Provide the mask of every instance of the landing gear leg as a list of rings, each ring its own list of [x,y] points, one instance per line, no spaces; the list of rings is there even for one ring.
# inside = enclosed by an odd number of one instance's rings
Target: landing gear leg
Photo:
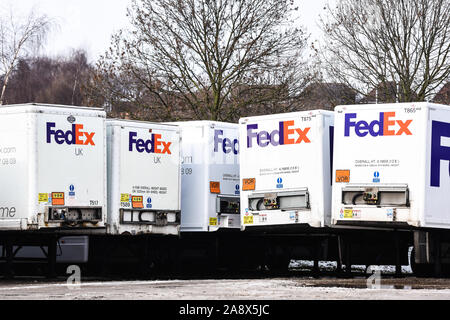
[[[7,238],[5,243],[6,255],[5,278],[9,280],[12,279],[13,279],[14,275],[13,270],[13,243],[11,239],[9,238]]]
[[[395,251],[396,259],[395,272],[395,276],[396,278],[400,278],[402,275],[401,265],[400,258],[400,253],[401,255],[400,248],[400,237],[398,233],[398,231],[394,231],[395,233]]]
[[[346,277],[351,277],[351,241],[348,241],[348,239],[344,239],[345,251],[345,255],[346,273]]]
[[[48,271],[47,278],[52,279],[56,278],[56,265],[57,245],[57,236],[50,236],[48,240]]]
[[[315,254],[313,270],[313,277],[318,278],[319,276],[320,271],[319,266],[319,259],[320,255],[321,243],[320,239],[317,239],[315,245]]]
[[[442,271],[441,252],[441,247],[440,236],[438,233],[436,233],[434,241],[433,241],[435,252],[434,272],[435,277],[441,277],[442,275]]]
[[[336,271],[338,275],[342,275],[342,263],[343,259],[342,252],[342,241],[341,236],[338,235],[337,238],[337,267]]]

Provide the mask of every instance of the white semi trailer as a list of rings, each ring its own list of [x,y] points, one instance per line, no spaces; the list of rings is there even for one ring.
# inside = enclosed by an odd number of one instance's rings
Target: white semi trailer
[[[13,261],[28,255],[33,258],[39,251],[39,247],[47,247],[46,255],[49,265],[49,275],[54,275],[58,253],[57,249],[58,239],[63,232],[73,235],[104,234],[107,215],[106,210],[106,147],[105,122],[106,114],[103,109],[72,106],[37,104],[32,104],[8,105],[0,107],[0,175],[2,182],[0,186],[0,243],[6,264],[5,275],[11,278]],[[81,245],[87,253],[88,247],[86,237],[70,238]]]
[[[362,105],[356,106],[340,106],[336,108],[336,123],[335,182],[333,193],[333,224],[338,225],[350,224],[356,226],[370,225],[375,226],[390,226],[450,229],[450,209],[447,196],[450,192],[450,181],[448,174],[447,140],[449,139],[450,107],[425,103],[407,103],[405,104]]]
[[[194,272],[201,270],[208,272],[213,270],[220,265],[232,265],[237,260],[241,259],[238,250],[238,245],[241,241],[239,204],[240,200],[239,165],[239,136],[237,124],[212,121],[190,121],[171,123],[180,127],[182,140],[181,145],[181,221],[180,240],[176,246],[178,251],[178,260],[186,262],[182,264],[185,271],[189,269]]]
[[[444,250],[435,240],[449,238],[450,220],[450,185],[449,172],[450,150],[450,107],[426,102],[413,103],[338,106],[335,110],[335,140],[333,201],[332,222],[334,226],[358,229],[378,228],[380,230],[415,230],[415,246],[413,263],[417,270],[439,260],[450,262],[448,257],[441,256],[440,252]]]
[[[144,234],[179,235],[180,225],[181,194],[180,157],[180,130],[176,126],[137,121],[115,120],[107,120],[106,125],[107,129],[108,189],[108,222],[107,233],[115,235],[126,234],[138,235]]]
[[[242,182],[241,207],[241,223],[242,229],[256,227],[287,226],[300,225],[319,228],[330,225],[331,215],[331,170],[333,131],[333,112],[321,110],[310,111],[250,117],[240,119],[240,140],[244,142],[241,146],[241,159],[240,163]]]
[[[178,122],[176,124],[180,127],[182,136],[182,165],[181,169],[182,193],[182,207],[181,232],[212,232],[222,229],[240,229],[239,198],[240,194],[239,173],[239,148],[238,125],[229,123],[207,121]]]
[[[246,256],[250,256],[254,266],[266,266],[272,270],[287,270],[291,259],[306,259],[315,261],[314,270],[318,271],[318,260],[336,260],[337,245],[328,230],[331,222],[331,175],[333,140],[333,112],[322,110],[306,111],[241,118],[239,123],[240,127],[241,155],[240,163],[241,175],[241,229],[251,236],[242,246],[246,246]]]
[[[0,186],[0,231],[20,231],[56,228],[87,229],[103,229],[106,221],[106,174],[105,113],[102,109],[38,104],[1,106],[0,111],[0,176],[3,182]]]

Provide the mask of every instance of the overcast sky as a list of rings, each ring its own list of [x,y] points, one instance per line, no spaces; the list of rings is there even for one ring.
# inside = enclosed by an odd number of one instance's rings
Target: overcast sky
[[[0,0],[4,3],[9,1],[13,3],[14,8],[25,14],[34,6],[41,12],[46,14],[50,17],[55,18],[59,26],[59,28],[51,33],[45,48],[45,53],[54,56],[67,54],[72,49],[85,49],[88,53],[90,60],[96,60],[109,46],[110,38],[113,33],[121,28],[125,27],[129,24],[126,14],[126,9],[130,3],[130,0],[18,0],[14,1],[10,0]],[[316,38],[320,37],[320,31],[317,25],[319,14],[323,14],[323,9],[326,3],[335,0],[295,0],[298,4],[300,8],[301,18],[301,24],[307,28],[308,32],[312,34],[312,38]]]

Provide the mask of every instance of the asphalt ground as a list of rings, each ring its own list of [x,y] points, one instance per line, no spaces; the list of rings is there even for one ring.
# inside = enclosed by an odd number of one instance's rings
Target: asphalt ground
[[[326,277],[318,279],[310,277],[271,278],[261,279],[214,279],[170,280],[106,281],[95,279],[89,279],[69,282],[64,278],[52,281],[40,279],[18,279],[10,281],[0,280],[0,300],[450,300],[450,279],[440,279],[418,278],[410,276],[399,278],[387,277],[383,276],[377,278],[357,277],[349,279],[343,279],[332,277]]]

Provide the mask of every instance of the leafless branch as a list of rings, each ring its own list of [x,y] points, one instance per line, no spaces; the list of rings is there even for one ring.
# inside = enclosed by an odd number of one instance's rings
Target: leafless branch
[[[9,82],[11,74],[16,66],[20,58],[25,57],[31,50],[35,50],[40,47],[43,43],[47,34],[51,27],[53,22],[45,15],[39,15],[33,8],[27,17],[23,20],[18,19],[14,14],[11,6],[9,11],[9,15],[0,16],[0,70],[3,74],[2,81],[2,88],[0,96],[0,105],[3,105],[4,101],[5,92]]]
[[[169,120],[175,120],[189,118],[234,121],[243,113],[256,111],[250,107],[265,103],[285,107],[291,103],[290,99],[303,88],[308,77],[302,55],[307,38],[303,30],[292,26],[295,10],[292,0],[134,0],[128,12],[133,28],[130,32],[123,31],[113,37],[112,46],[98,64],[98,86],[122,100],[127,99],[153,110],[156,119],[161,116]],[[129,92],[131,80],[140,91]],[[122,81],[122,86],[116,86]]]
[[[450,0],[340,0],[335,7],[328,7],[326,18],[322,20],[322,28],[326,35],[323,46],[321,57],[326,76],[335,81],[349,85],[363,95],[367,95],[371,89],[384,88],[388,91],[385,102],[400,101],[423,101],[431,99],[438,88],[450,79]]]

